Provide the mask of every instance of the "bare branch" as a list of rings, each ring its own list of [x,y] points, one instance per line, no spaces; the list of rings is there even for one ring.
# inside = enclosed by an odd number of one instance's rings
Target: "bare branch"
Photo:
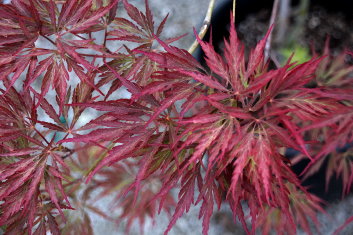
[[[234,22],[235,22],[235,18],[236,4],[236,0],[233,0],[233,7],[232,11],[233,17]]]
[[[200,39],[203,39],[209,27],[211,22],[212,14],[214,8],[215,0],[210,0],[207,12],[202,26],[200,30],[199,35],[198,35]],[[197,40],[195,38],[195,40],[188,50],[189,53],[191,54],[195,51],[199,44]]]
[[[275,0],[274,2],[272,11],[270,21],[269,27],[271,27],[275,22],[277,16],[279,4],[279,0]],[[269,57],[269,54],[271,46],[272,35],[273,29],[272,29],[266,42],[265,49],[265,59],[266,61]]]

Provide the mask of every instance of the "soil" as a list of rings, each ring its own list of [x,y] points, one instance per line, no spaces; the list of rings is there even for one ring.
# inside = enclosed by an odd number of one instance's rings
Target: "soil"
[[[316,53],[321,54],[325,46],[326,39],[329,38],[329,44],[330,50],[333,55],[337,55],[347,49],[353,51],[353,14],[344,12],[336,11],[333,12],[320,5],[312,5],[309,10],[307,16],[298,16],[296,6],[292,7],[287,30],[285,33],[286,37],[280,41],[276,40],[277,28],[275,27],[272,44],[272,52],[276,52],[279,47],[288,46],[292,41],[304,48],[309,48],[310,53],[313,47]],[[267,31],[269,26],[269,21],[271,14],[271,4],[267,4],[267,8],[263,6],[259,9],[252,9],[249,14],[245,15],[244,12],[237,12],[236,21],[236,26],[239,38],[245,44],[247,48],[254,48],[259,40],[263,38]],[[229,14],[222,13],[217,15],[216,11],[212,26],[214,47],[217,51],[222,52],[223,48],[223,37],[228,38],[229,20]],[[219,11],[229,12],[228,5]],[[300,20],[304,21],[299,27],[297,23]],[[303,17],[305,19],[297,19]]]
[[[311,48],[313,45],[317,53],[321,53],[325,45],[325,42],[328,36],[330,40],[330,49],[333,54],[337,54],[347,49],[353,49],[353,32],[352,28],[353,22],[353,17],[350,18],[341,12],[332,13],[327,11],[326,9],[321,6],[313,6],[310,11],[304,22],[304,27],[299,34],[300,38],[296,38],[296,42],[300,44],[301,46]],[[239,23],[237,28],[239,36],[245,44],[251,48],[253,48],[257,43],[265,34],[268,29],[268,24],[271,13],[271,9],[263,9],[256,13],[250,15],[243,21]],[[295,22],[295,18],[291,17],[289,27],[289,32]],[[275,46],[282,43],[284,42],[275,42]]]
[[[325,9],[319,6],[315,6],[310,13],[308,18],[306,21],[307,28],[305,30],[304,39],[302,43],[306,44],[310,43],[315,42],[315,48],[320,52],[324,47],[325,39],[328,35],[330,38],[330,47],[335,55],[336,54],[346,49],[353,49],[353,32],[352,28],[353,24],[353,17],[350,18],[339,12],[335,13],[330,13]]]

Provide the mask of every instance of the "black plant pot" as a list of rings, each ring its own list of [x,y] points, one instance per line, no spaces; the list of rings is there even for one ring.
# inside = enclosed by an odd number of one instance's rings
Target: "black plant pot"
[[[232,6],[232,0],[219,1],[215,9],[211,23],[212,30],[207,33],[204,39],[205,41],[209,41],[210,36],[210,32],[212,32],[212,43],[216,51],[220,52],[222,50],[219,46],[224,39],[224,38],[228,38],[229,24],[230,17]],[[303,182],[303,186],[308,186],[310,192],[318,196],[327,202],[332,202],[340,200],[342,197],[342,192],[343,186],[340,178],[333,178],[330,183],[328,192],[325,191],[325,179],[327,162],[325,162],[320,170],[314,175]],[[236,26],[245,20],[249,15],[257,13],[265,9],[269,12],[271,12],[274,0],[237,0],[236,11]],[[322,7],[329,13],[337,14],[337,13],[341,14],[344,18],[353,19],[353,0],[334,0],[336,1],[328,0],[312,0],[310,3],[309,11],[318,6]],[[292,167],[293,171],[299,176],[308,164],[310,160],[304,160]],[[294,150],[288,149],[285,154],[289,159],[294,157],[294,156],[299,153]],[[199,49],[195,54],[201,63],[204,63],[204,53]],[[339,150],[342,151],[352,150],[352,145],[348,145]],[[291,4],[295,6],[295,5],[299,4],[299,0],[292,0]],[[326,37],[321,40],[325,41]]]
[[[219,45],[222,40],[228,37],[229,21],[232,8],[233,0],[221,0],[217,1],[211,23],[213,44],[217,52],[220,51]],[[350,30],[353,24],[353,0],[309,0],[309,11],[315,10],[316,7],[321,7],[331,14],[338,14],[350,22],[348,23]],[[239,24],[245,20],[250,15],[255,14],[263,10],[267,10],[270,14],[273,6],[274,0],[236,0],[236,10],[235,19],[237,30]],[[331,37],[330,42],[333,47],[336,45],[342,44],[342,38],[352,38],[353,34],[348,35],[348,32],[341,32],[337,28],[337,34],[341,34],[339,38]],[[194,55],[202,61],[204,57],[200,49]],[[291,6],[297,6],[301,0],[291,0]],[[203,40],[208,41],[210,37],[210,30]],[[323,36],[321,45],[327,39]],[[325,31],[320,28],[316,28],[317,31]],[[344,46],[353,46],[352,44]],[[336,22],[328,22],[333,24]]]

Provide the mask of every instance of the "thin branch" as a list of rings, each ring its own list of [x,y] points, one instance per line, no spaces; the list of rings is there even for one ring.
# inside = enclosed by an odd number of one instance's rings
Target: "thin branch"
[[[105,24],[104,33],[104,37],[103,46],[106,47],[107,36],[109,35],[107,35],[108,31],[108,26],[106,18],[104,18],[104,26]]]
[[[271,16],[269,27],[270,27],[274,24],[277,17],[278,10],[279,4],[279,0],[275,0],[274,2],[272,11]],[[273,27],[270,33],[266,42],[265,49],[265,59],[266,61],[269,57],[270,50],[271,46],[271,41],[272,39]]]
[[[210,0],[208,8],[205,19],[204,20],[203,24],[198,35],[201,40],[202,40],[206,33],[209,27],[211,22],[212,14],[214,8],[215,0]],[[197,48],[199,44],[197,40],[195,40],[188,50],[188,51],[191,55]]]
[[[235,18],[236,4],[236,0],[233,0],[233,8],[232,10],[233,20],[235,24]]]
[[[42,134],[40,131],[39,131],[34,127],[33,126],[33,130],[44,140],[47,145],[51,145],[50,144],[47,140]]]
[[[285,38],[288,26],[290,13],[291,0],[284,0],[280,1],[280,2],[278,18],[278,30],[276,34],[276,38],[275,41],[281,43],[283,40]]]
[[[278,69],[279,68],[281,67],[281,64],[277,58],[275,53],[271,52],[273,53],[270,53],[270,57],[272,61]]]
[[[118,56],[114,55],[106,55],[92,54],[80,53],[80,55],[90,57],[105,58],[115,58]]]
[[[78,37],[83,40],[87,40],[87,39],[78,34],[74,33],[71,34],[76,35],[74,36]]]
[[[54,45],[56,46],[56,43],[51,39],[45,35],[40,35],[46,39]]]

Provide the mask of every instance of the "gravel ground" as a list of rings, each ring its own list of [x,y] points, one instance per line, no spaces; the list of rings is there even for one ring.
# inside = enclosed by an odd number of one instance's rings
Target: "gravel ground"
[[[155,22],[155,26],[159,24],[168,13],[169,15],[168,20],[164,28],[163,32],[164,37],[173,37],[181,35],[186,33],[187,35],[183,38],[173,44],[174,45],[186,49],[191,45],[195,38],[193,32],[193,27],[198,29],[201,25],[206,13],[209,2],[209,0],[177,0],[179,1],[171,0],[149,0],[149,4],[153,14]],[[143,0],[129,0],[129,2],[144,12],[145,5]]]

